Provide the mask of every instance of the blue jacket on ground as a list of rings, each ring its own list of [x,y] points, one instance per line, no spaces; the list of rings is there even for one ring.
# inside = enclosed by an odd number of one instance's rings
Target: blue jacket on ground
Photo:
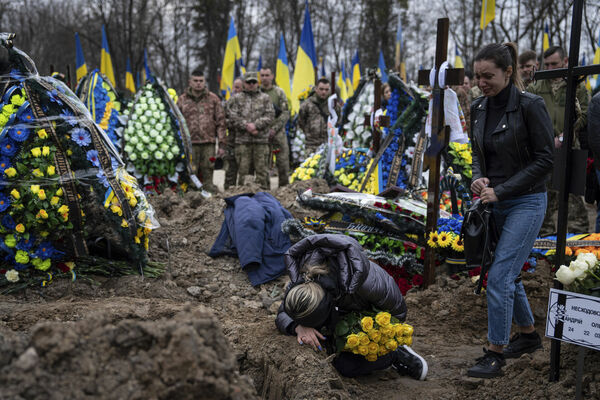
[[[226,198],[225,218],[218,236],[209,253],[211,257],[226,255],[238,257],[242,268],[247,274],[252,285],[256,286],[274,279],[286,272],[283,255],[290,248],[291,244],[289,237],[281,231],[281,225],[283,221],[293,217],[271,194],[260,192],[255,194],[249,193]]]

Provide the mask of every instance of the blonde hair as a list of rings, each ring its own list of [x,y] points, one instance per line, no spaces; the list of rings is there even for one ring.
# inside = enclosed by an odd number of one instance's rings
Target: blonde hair
[[[326,264],[316,264],[306,267],[304,267],[305,271],[303,275],[305,282],[292,287],[285,297],[285,308],[292,318],[301,318],[311,314],[319,305],[325,296],[325,292],[322,286],[314,281],[319,275],[326,275],[329,271]]]

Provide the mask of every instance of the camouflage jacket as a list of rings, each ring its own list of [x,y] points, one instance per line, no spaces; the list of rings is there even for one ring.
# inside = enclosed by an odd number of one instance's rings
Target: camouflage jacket
[[[263,90],[261,87],[261,91],[269,96],[271,100],[275,110],[275,117],[269,129],[274,131],[278,133],[285,130],[286,124],[290,117],[290,115],[287,98],[284,91],[280,88],[274,85],[268,90]]]
[[[560,135],[564,130],[564,117],[566,97],[566,81],[562,80],[558,81],[542,80],[529,85],[526,90],[531,93],[536,94],[542,97],[552,121],[555,136]],[[580,83],[577,88],[576,95],[576,111],[577,119],[574,127],[575,139],[578,137],[578,133],[585,128],[587,121],[587,110],[589,102],[589,95],[583,83]]]
[[[228,111],[229,117],[228,126],[230,130],[235,136],[235,144],[267,144],[269,141],[268,134],[269,128],[273,122],[275,115],[275,111],[272,103],[270,97],[266,94],[259,91],[253,92],[245,91],[230,98],[228,105]],[[254,123],[258,131],[256,136],[250,134],[246,129],[246,123]]]
[[[315,147],[327,141],[327,121],[329,114],[329,112],[326,100],[320,101],[314,93],[307,100],[302,103],[299,110],[297,123],[299,128],[303,131],[306,137],[305,143],[307,147]]]
[[[205,89],[203,93],[197,97],[192,94],[190,87],[178,99],[177,104],[181,111],[186,121],[190,134],[193,143],[215,143],[217,136],[221,144],[225,142],[226,127],[225,114],[220,99],[214,94]]]

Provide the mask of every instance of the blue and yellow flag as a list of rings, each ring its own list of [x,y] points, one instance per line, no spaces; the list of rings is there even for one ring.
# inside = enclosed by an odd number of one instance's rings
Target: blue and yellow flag
[[[241,51],[233,17],[231,17],[230,22],[227,41],[221,73],[220,89],[225,98],[229,99],[231,93],[237,61],[241,59]]]
[[[545,25],[543,37],[543,50],[544,52],[549,48],[551,44],[549,36],[549,28],[547,22]]]
[[[480,30],[484,30],[487,25],[495,18],[495,0],[482,0],[482,4],[480,24]]]
[[[262,68],[262,55],[259,55],[259,57],[257,69],[257,77],[259,85],[261,84],[260,72]]]
[[[455,47],[455,58],[454,67],[457,68],[464,68],[464,64],[457,47]]]
[[[337,85],[339,89],[340,97],[340,99],[344,102],[348,99],[348,95],[347,93],[345,79],[346,81],[346,75],[344,66],[342,64],[340,73],[338,73]]]
[[[324,58],[322,57],[320,57],[321,70],[320,71],[320,78],[327,78],[324,62]]]
[[[351,74],[347,72],[345,65],[345,61],[343,61],[342,67],[343,75],[346,86],[346,90],[348,98],[352,97],[354,93],[354,88],[351,77]]]
[[[143,72],[144,82],[148,80],[149,81],[153,83],[154,82],[154,78],[149,67],[147,56],[147,51],[148,50],[144,49],[144,59],[143,57],[144,64],[144,68]]]
[[[317,65],[317,60],[311,23],[308,2],[305,2],[305,11],[304,22],[299,45],[297,53],[292,88],[292,113],[296,113],[299,108],[299,96],[315,84],[315,69]]]
[[[360,69],[360,67],[359,54],[357,49],[356,52],[352,60],[352,77],[353,91],[355,91],[360,81],[361,74]]]
[[[380,49],[378,68],[377,71],[380,75],[381,76],[381,80],[383,83],[387,83],[388,79],[387,69],[385,63],[383,53]]]
[[[87,68],[82,49],[78,33],[76,31],[75,35],[76,53],[76,79],[78,83],[81,78],[85,77],[88,73]]]
[[[395,47],[395,64],[397,68],[400,65],[401,61],[402,39],[402,29],[401,16],[399,13],[398,18],[398,26],[396,34]]]
[[[114,74],[113,66],[110,54],[107,38],[104,25],[102,25],[102,42],[101,57],[100,72],[106,76],[109,80],[113,87],[116,87],[116,82]]]
[[[284,38],[283,34],[281,34],[280,39],[280,44],[277,62],[276,65],[276,75],[275,79],[276,83],[284,92],[288,100],[288,104],[291,104],[291,93],[290,78],[289,69],[286,50]]]
[[[125,88],[131,92],[133,94],[135,94],[136,88],[134,80],[129,57],[128,56],[126,65],[125,84]]]
[[[599,34],[598,41],[593,60],[593,64],[600,64],[600,31],[599,29]],[[595,78],[595,88],[600,87],[600,75],[596,73]]]

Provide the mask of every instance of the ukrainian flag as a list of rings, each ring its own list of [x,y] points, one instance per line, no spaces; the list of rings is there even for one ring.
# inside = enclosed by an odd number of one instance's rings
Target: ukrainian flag
[[[388,76],[384,58],[382,51],[380,49],[378,68],[378,72],[381,76],[381,80],[384,84],[388,82]]]
[[[132,71],[131,67],[130,60],[131,59],[127,58],[126,70],[125,79],[125,85],[126,89],[130,91],[133,94],[135,94],[136,89]]]
[[[291,93],[290,80],[289,69],[286,50],[284,38],[283,34],[281,34],[280,39],[280,44],[277,62],[276,65],[276,75],[275,79],[276,83],[285,93],[289,103],[291,103]]]
[[[257,70],[257,75],[259,85],[261,84],[260,73],[261,68],[262,70],[262,55],[259,55],[258,65]]]
[[[297,53],[292,88],[292,113],[296,113],[299,108],[299,96],[308,89],[315,84],[315,69],[317,65],[317,60],[311,23],[308,2],[305,2],[305,9],[304,23],[301,35],[300,42]]]
[[[107,38],[104,25],[102,25],[102,40],[101,59],[100,72],[104,74],[109,80],[113,87],[116,87],[116,83],[114,73],[112,62],[109,49]]]
[[[344,61],[342,66],[342,70],[344,79],[346,86],[347,97],[352,97],[354,93],[354,88],[350,74],[347,73],[345,66],[345,61]]]
[[[597,46],[595,52],[594,58],[593,60],[593,64],[600,64],[600,29],[599,32],[599,36]],[[596,82],[595,86],[598,87],[600,86],[600,75],[596,74],[595,77]]]
[[[88,73],[80,41],[78,33],[76,31],[75,35],[76,53],[76,79],[78,83],[81,78],[85,77]]]
[[[220,90],[224,94],[226,99],[229,99],[234,78],[234,75],[237,61],[241,59],[241,52],[233,17],[231,17],[230,22],[227,41],[223,63],[221,74]]]
[[[320,57],[321,70],[320,74],[320,78],[327,78],[324,62],[324,58],[322,57]]]
[[[480,24],[480,29],[483,30],[495,17],[495,0],[482,0],[482,4]]]
[[[457,68],[464,68],[464,64],[457,47],[455,47],[455,60],[454,67]]]
[[[360,68],[359,54],[357,50],[352,60],[352,75],[353,91],[355,91],[359,84],[361,75]]]
[[[543,37],[543,51],[545,51],[550,47],[549,30],[548,24],[546,23],[545,25]]]
[[[144,82],[147,80],[151,81],[149,82],[154,82],[154,79],[149,67],[147,57],[147,51],[148,50],[144,49],[144,60],[143,58],[144,63],[144,67],[143,74]]]
[[[346,73],[345,68],[343,63],[341,66],[341,71],[338,75],[337,84],[339,88],[340,92],[340,96],[341,100],[345,102],[348,98],[346,83]]]

